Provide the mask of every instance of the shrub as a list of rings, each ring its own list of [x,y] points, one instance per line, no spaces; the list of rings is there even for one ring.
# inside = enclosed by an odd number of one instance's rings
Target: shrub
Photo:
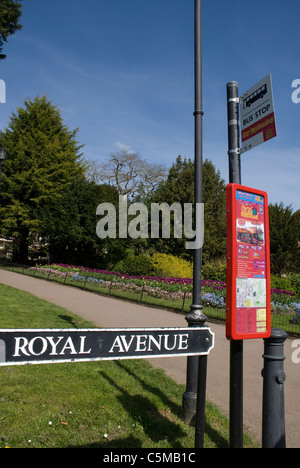
[[[155,269],[157,275],[169,277],[189,278],[193,278],[193,270],[192,263],[179,257],[176,257],[170,254],[155,253],[151,258],[152,264]]]
[[[300,274],[298,273],[289,273],[287,276],[291,283],[293,290],[297,293],[295,294],[300,295]]]
[[[287,290],[292,292],[296,292],[294,288],[293,287],[291,280],[287,277],[280,277],[272,274],[271,277],[271,287],[272,289]]]
[[[224,260],[219,259],[221,260],[216,260],[211,262],[207,262],[203,265],[202,270],[202,278],[207,279],[219,281],[226,281],[226,269],[227,267],[225,258]]]
[[[151,260],[148,256],[144,255],[135,256],[129,257],[119,262],[114,268],[116,272],[128,275],[139,276],[143,275],[147,276],[151,276],[157,274]]]

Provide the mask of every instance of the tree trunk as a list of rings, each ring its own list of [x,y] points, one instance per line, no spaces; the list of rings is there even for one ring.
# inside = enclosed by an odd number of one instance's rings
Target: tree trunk
[[[28,262],[29,240],[29,234],[28,230],[24,230],[26,231],[21,231],[19,235],[14,238],[13,247],[13,262],[24,265],[22,264],[27,264]]]

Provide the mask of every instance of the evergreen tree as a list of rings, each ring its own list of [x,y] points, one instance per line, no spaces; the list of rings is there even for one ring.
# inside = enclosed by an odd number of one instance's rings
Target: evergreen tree
[[[19,24],[19,20],[22,13],[22,5],[20,1],[8,0],[0,0],[0,60],[4,60],[7,56],[1,53],[3,49],[4,42],[7,42],[8,37],[13,34],[18,30],[22,29],[22,25]]]
[[[43,235],[46,241],[51,262],[74,264],[105,269],[109,264],[113,264],[118,261],[125,255],[126,243],[124,239],[99,239],[96,233],[96,226],[99,219],[96,215],[97,206],[101,203],[111,203],[117,207],[118,205],[118,192],[116,188],[108,185],[97,185],[96,183],[87,181],[84,176],[74,180],[72,184],[66,189],[62,198],[49,203],[44,211],[45,221]]]
[[[283,203],[277,204],[278,203],[269,205],[270,237],[271,265],[272,273],[280,275],[284,273],[294,272],[298,273],[300,268],[300,249],[299,245],[300,239],[300,209],[293,213],[292,206],[284,206]]]
[[[221,178],[219,169],[218,171],[210,160],[205,160],[203,167],[203,199],[205,211],[204,222],[204,235],[203,258],[203,262],[210,262],[217,259],[224,258],[226,255],[226,238],[227,234],[226,221],[226,186],[225,181]]]
[[[25,101],[25,107],[17,109],[17,113],[13,113],[7,130],[1,134],[0,145],[5,147],[7,154],[3,167],[0,192],[1,198],[0,218],[2,229],[2,233],[14,239],[14,260],[20,262],[26,262],[28,258],[28,247],[33,238],[38,238],[45,229],[47,222],[43,214],[48,204],[59,200],[71,183],[83,173],[84,169],[79,151],[80,147],[76,141],[77,130],[71,131],[64,125],[59,110],[45,97],[37,97],[33,100]]]
[[[204,220],[204,234],[203,261],[206,262],[222,257],[226,254],[226,186],[224,181],[220,176],[220,174],[210,160],[205,160],[203,167],[203,186]],[[182,207],[187,203],[194,203],[194,163],[191,159],[183,158],[178,156],[175,163],[170,168],[167,180],[161,183],[159,188],[151,201],[158,203],[180,203]],[[192,251],[185,250],[185,245],[186,239],[174,239],[171,234],[171,239],[161,239],[152,241],[155,249],[161,252],[168,253],[192,260]]]

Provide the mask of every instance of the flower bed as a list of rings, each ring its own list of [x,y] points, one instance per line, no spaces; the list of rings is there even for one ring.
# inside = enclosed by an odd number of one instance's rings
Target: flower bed
[[[137,276],[123,275],[119,273],[96,269],[92,269],[82,266],[78,266],[62,264],[54,264],[46,266],[38,266],[32,269],[49,276],[60,278],[66,278],[66,274],[69,281],[76,283],[86,283],[95,285],[105,289],[117,289],[122,291],[141,294],[157,298],[168,301],[180,301],[192,299],[193,281],[191,278]],[[202,301],[203,305],[208,307],[225,308],[226,288],[226,283],[212,280],[202,280],[202,286],[203,290],[202,295]]]
[[[53,264],[45,267],[37,267],[37,271],[42,273],[60,278],[64,278],[67,276],[70,281],[78,283],[87,283],[95,285],[101,288],[112,289],[149,296],[168,301],[192,300],[193,280],[189,278],[166,277],[148,276],[137,276],[125,275],[115,272],[111,272],[106,270],[92,269],[82,266],[78,266],[62,264]],[[271,290],[271,302],[272,312],[278,314],[293,315],[292,321],[300,324],[300,302],[294,292],[275,288]],[[207,307],[224,309],[226,305],[226,282],[204,279],[202,281],[202,304]]]

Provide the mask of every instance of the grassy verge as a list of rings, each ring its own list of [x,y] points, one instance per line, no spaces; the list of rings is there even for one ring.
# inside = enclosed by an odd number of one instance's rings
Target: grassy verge
[[[72,447],[91,448],[194,448],[194,429],[184,424],[181,419],[181,404],[184,387],[178,385],[161,370],[152,368],[148,361],[134,360],[135,361],[98,362],[0,368],[0,447],[25,448],[68,448]],[[89,327],[93,325],[64,309],[37,298],[28,293],[0,284],[0,318],[1,328],[64,328]],[[213,404],[207,403],[207,418],[205,444],[206,448],[219,448],[228,447],[229,431],[228,421]],[[256,445],[245,435],[245,446],[251,448]]]

